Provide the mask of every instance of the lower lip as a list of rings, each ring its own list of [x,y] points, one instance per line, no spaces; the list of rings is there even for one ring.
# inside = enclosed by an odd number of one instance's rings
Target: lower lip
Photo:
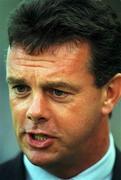
[[[50,137],[49,137],[45,140],[37,140],[33,139],[31,135],[27,134],[26,139],[27,142],[31,147],[36,148],[42,149],[50,147],[54,142],[54,138]]]

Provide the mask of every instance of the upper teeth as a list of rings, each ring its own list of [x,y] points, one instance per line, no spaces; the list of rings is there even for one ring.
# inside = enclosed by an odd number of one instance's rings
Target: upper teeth
[[[36,134],[35,136],[34,134],[34,139],[39,140],[46,140],[47,138],[47,136],[40,134]]]

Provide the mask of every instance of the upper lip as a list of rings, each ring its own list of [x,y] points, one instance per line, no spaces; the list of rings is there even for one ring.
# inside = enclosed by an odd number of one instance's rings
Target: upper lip
[[[54,138],[56,137],[52,135],[52,134],[45,131],[39,130],[40,129],[36,130],[26,130],[27,135],[28,134],[37,135],[38,134],[43,135]]]

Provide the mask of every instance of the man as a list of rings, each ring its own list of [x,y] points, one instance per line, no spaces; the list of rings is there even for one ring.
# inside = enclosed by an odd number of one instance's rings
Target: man
[[[11,16],[9,23],[8,33],[9,37],[9,45],[7,60],[7,77],[13,122],[19,144],[22,152],[17,158],[6,163],[0,166],[0,175],[1,179],[24,180],[30,180],[71,179],[78,180],[82,179],[91,180],[121,180],[121,156],[114,146],[113,138],[110,132],[109,123],[109,118],[115,105],[121,97],[121,25],[115,13],[101,1],[89,0],[32,0],[30,1],[21,3]]]

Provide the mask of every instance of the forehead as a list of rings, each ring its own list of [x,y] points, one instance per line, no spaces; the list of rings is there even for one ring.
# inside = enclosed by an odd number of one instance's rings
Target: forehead
[[[66,71],[66,72],[70,73],[73,71],[84,70],[87,65],[89,65],[89,62],[91,58],[91,50],[90,45],[86,42],[84,42],[77,46],[68,44],[67,44],[59,46],[54,46],[50,48],[46,51],[42,53],[34,55],[31,55],[26,52],[22,47],[13,47],[8,49],[7,62],[7,73],[14,70],[18,71],[18,72],[23,71],[36,70],[37,72],[38,68],[41,72],[47,71],[48,73],[53,71],[53,73],[56,72],[54,73],[61,71],[61,73]]]

